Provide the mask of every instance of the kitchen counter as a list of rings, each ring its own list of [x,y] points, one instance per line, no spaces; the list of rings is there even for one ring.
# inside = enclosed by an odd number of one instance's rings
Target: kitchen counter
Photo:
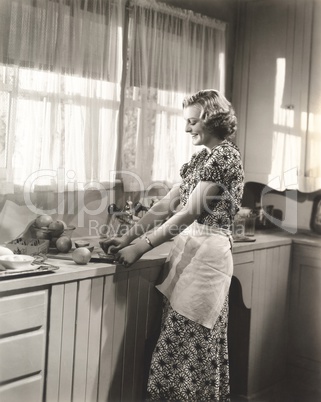
[[[59,270],[54,272],[13,278],[0,278],[0,292],[32,287],[42,286],[56,283],[95,277],[105,275],[112,275],[118,272],[140,269],[150,265],[151,261],[162,263],[165,259],[173,242],[170,241],[155,248],[147,253],[136,263],[131,268],[126,268],[121,265],[112,264],[105,262],[91,262],[86,265],[78,265],[71,260],[71,252],[67,254],[60,253],[54,258],[49,258],[46,262],[59,267]],[[321,236],[307,231],[301,231],[295,234],[274,230],[257,232],[254,237],[256,242],[235,242],[233,246],[233,255],[244,252],[264,249],[293,243],[309,245],[319,247],[321,252]],[[95,242],[98,244],[99,238],[91,238],[91,242]]]
[[[293,243],[298,244],[309,245],[321,248],[321,235],[315,233],[311,231],[303,230],[299,231],[298,232],[298,233],[292,235],[290,234],[286,235],[286,234],[282,236],[287,236],[291,238],[293,242]]]
[[[0,386],[0,392],[10,392],[11,400],[19,400],[32,382],[34,395],[45,395],[45,400],[61,400],[82,399],[85,394],[91,400],[140,401],[142,397],[150,356],[156,341],[161,316],[162,298],[155,286],[172,243],[171,240],[151,250],[130,268],[104,262],[91,262],[86,265],[77,265],[71,258],[71,252],[66,255],[60,253],[45,261],[60,267],[57,271],[38,275],[10,278],[1,278],[0,283],[2,326],[6,331],[2,340],[6,364],[13,368],[10,372],[10,389]],[[235,394],[248,396],[255,394],[281,380],[285,372],[286,356],[284,356],[286,338],[274,335],[287,332],[287,291],[290,266],[291,244],[297,242],[320,247],[320,237],[302,233],[294,235],[277,231],[255,233],[255,242],[235,242],[233,247],[234,271],[230,295],[229,341],[231,352],[231,388]],[[99,239],[90,238],[96,245],[93,255],[97,256]],[[20,378],[26,378],[22,389]],[[25,352],[22,360],[20,350]],[[28,400],[41,400],[35,397]]]
[[[120,272],[125,272],[129,270],[138,270],[151,265],[151,261],[161,265],[168,254],[172,242],[170,241],[155,248],[147,253],[137,262],[131,268],[126,268],[121,265],[112,264],[105,262],[90,262],[85,265],[77,265],[71,258],[71,251],[67,254],[60,253],[54,258],[49,258],[46,262],[59,267],[59,270],[50,273],[46,273],[21,277],[10,278],[0,277],[0,292],[22,289],[32,287],[44,286],[50,284],[56,284],[62,282],[66,282],[101,276],[110,275]],[[306,242],[310,245],[312,240],[314,245],[318,240],[321,246],[320,239],[311,239],[307,236],[298,237],[292,235],[290,236],[281,232],[262,232],[255,235],[256,242],[235,242],[233,246],[233,255],[244,252],[258,250],[292,243],[294,237],[297,241]],[[98,244],[99,238],[91,238],[91,242]]]

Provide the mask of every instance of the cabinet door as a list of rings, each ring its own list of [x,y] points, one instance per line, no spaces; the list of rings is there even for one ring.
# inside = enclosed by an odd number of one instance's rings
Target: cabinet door
[[[232,394],[250,397],[257,395],[281,381],[285,376],[286,368],[287,311],[288,313],[287,294],[290,253],[290,245],[275,247],[236,254],[234,259],[235,263],[234,272],[230,293],[229,342],[231,389]]]
[[[278,133],[283,133],[285,128],[278,120],[283,106],[283,98],[288,98],[289,85],[285,85],[285,77],[291,76],[291,54],[287,49],[289,32],[288,23],[289,15],[287,1],[269,1],[251,5],[249,22],[250,58],[248,75],[248,95],[246,133],[245,162],[244,164],[247,180],[268,183],[271,179],[270,174],[273,162],[272,153],[274,137]]]
[[[270,387],[284,379],[287,371],[286,364],[286,358],[288,322],[288,288],[291,244],[282,246],[264,249],[255,251],[255,267],[254,271],[250,338],[249,377],[249,394],[254,394]]]
[[[312,369],[317,367],[321,368],[321,306],[320,302],[321,298],[321,252],[320,248],[316,247],[303,246],[295,245],[293,256],[291,279],[290,322],[290,360],[295,365]]]
[[[86,279],[52,286],[50,306],[50,326],[48,356],[48,369],[46,393],[46,401],[73,401],[77,402],[94,401],[142,401],[146,379],[145,368],[149,366],[148,360],[156,340],[160,323],[162,299],[159,292],[155,288],[155,282],[161,270],[161,262],[153,266],[137,269],[127,270],[120,267],[115,274]]]
[[[320,77],[321,63],[321,1],[314,1],[311,49],[311,63],[309,89],[309,97],[308,120],[306,160],[304,173],[308,178],[311,183],[311,186],[321,188],[321,134],[321,81]]]
[[[248,2],[241,22],[245,27],[242,32],[240,46],[244,51],[238,51],[236,68],[234,93],[233,98],[239,119],[238,143],[244,156],[245,177],[247,181],[260,182],[278,190],[303,186],[304,181],[297,178],[305,175],[304,168],[306,156],[305,148],[306,144],[309,74],[311,43],[312,2],[308,0],[301,2],[286,0],[264,0],[257,2]]]

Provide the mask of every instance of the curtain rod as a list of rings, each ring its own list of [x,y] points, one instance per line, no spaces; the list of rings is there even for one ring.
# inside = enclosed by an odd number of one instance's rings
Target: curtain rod
[[[133,6],[138,6],[168,14],[172,15],[181,19],[188,20],[195,23],[205,25],[209,27],[214,28],[225,31],[227,23],[201,14],[200,13],[196,13],[191,10],[183,9],[176,7],[171,6],[165,3],[154,1],[156,0],[130,0],[128,3],[129,10],[133,8]]]

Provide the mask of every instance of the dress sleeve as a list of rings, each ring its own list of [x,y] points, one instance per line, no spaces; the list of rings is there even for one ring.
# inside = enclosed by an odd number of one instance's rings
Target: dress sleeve
[[[183,178],[185,178],[188,170],[189,165],[188,163],[184,163],[180,169],[180,176]]]
[[[220,146],[215,149],[210,157],[204,164],[199,173],[199,177],[201,181],[211,181],[223,185],[230,186],[231,183],[241,183],[243,180],[243,170],[242,163],[239,151],[235,148],[231,146]]]
[[[183,179],[187,177],[189,174],[189,172],[190,168],[194,165],[198,155],[198,153],[194,153],[191,158],[189,162],[183,164],[180,169],[180,175]]]

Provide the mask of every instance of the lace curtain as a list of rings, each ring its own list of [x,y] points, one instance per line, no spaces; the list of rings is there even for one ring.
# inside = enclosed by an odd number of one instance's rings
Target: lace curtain
[[[157,184],[172,184],[179,179],[179,168],[194,152],[190,137],[185,133],[182,115],[182,100],[186,94],[205,88],[216,88],[224,92],[225,70],[225,24],[191,12],[174,8],[152,0],[126,2],[122,0],[95,0],[87,1],[65,0],[1,0],[0,15],[0,194],[41,190],[61,191],[105,187],[119,177],[123,179],[125,190],[141,190]],[[126,53],[129,59],[122,59]]]
[[[131,8],[129,24],[128,69],[125,99],[122,174],[125,190],[139,190],[157,184],[166,186],[179,180],[179,170],[182,164],[188,160],[196,148],[192,146],[190,136],[184,131],[185,123],[182,116],[182,102],[185,95],[206,88],[215,88],[224,92],[225,74],[225,23],[220,22],[191,12],[174,8],[152,0],[134,0],[130,2]]]
[[[93,0],[89,2],[53,0],[2,0],[0,10],[0,176],[1,192],[27,191],[39,188],[57,190],[84,188],[90,183],[112,182],[115,176],[118,135],[118,123],[122,67],[123,32],[125,7],[125,1]]]

